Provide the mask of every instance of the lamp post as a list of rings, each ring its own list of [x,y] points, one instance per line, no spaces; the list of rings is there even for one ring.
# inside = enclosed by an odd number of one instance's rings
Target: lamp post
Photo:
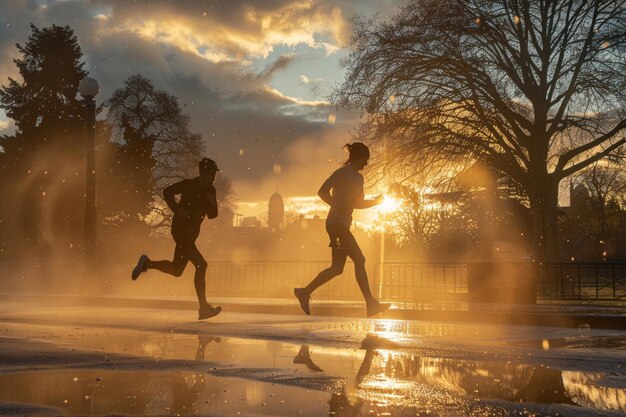
[[[86,161],[86,192],[85,221],[85,259],[88,263],[92,263],[95,259],[96,245],[97,219],[95,175],[95,125],[96,121],[95,98],[99,91],[99,87],[96,80],[90,77],[86,77],[79,82],[79,92],[85,101],[86,116],[85,121],[85,139]]]

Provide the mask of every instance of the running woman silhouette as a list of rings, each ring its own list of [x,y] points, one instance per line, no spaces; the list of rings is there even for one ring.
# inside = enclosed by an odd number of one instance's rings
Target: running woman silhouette
[[[379,204],[383,201],[383,196],[379,195],[374,200],[365,200],[363,191],[364,179],[360,172],[367,164],[370,154],[368,147],[360,141],[345,145],[349,152],[349,159],[323,183],[318,192],[319,197],[330,206],[326,222],[326,229],[330,239],[330,246],[332,250],[332,263],[330,267],[322,271],[305,288],[295,288],[294,293],[305,313],[310,315],[310,296],[316,289],[342,273],[348,256],[354,261],[356,279],[366,303],[368,317],[381,313],[389,308],[391,304],[378,302],[374,297],[371,292],[365,267],[365,258],[358,244],[350,231],[352,220],[352,213],[354,209],[366,209]]]
[[[199,320],[210,318],[221,312],[221,307],[209,304],[206,299],[206,287],[205,278],[207,267],[207,263],[198,249],[195,243],[200,231],[200,227],[205,215],[210,219],[217,218],[218,210],[215,187],[213,186],[218,168],[216,162],[208,158],[203,158],[199,163],[199,176],[192,179],[186,179],[171,185],[164,189],[163,194],[166,203],[174,213],[172,221],[171,232],[176,245],[173,260],[152,261],[145,254],[140,257],[131,275],[132,279],[136,280],[141,273],[149,269],[154,269],[177,277],[181,276],[188,262],[191,261],[195,268],[194,284],[199,304]],[[176,200],[175,195],[180,195],[179,201]]]

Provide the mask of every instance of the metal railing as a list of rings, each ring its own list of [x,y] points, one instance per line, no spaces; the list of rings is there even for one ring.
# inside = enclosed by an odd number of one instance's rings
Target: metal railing
[[[207,271],[206,292],[212,296],[263,297],[280,298],[293,296],[293,288],[305,286],[321,271],[331,265],[328,261],[295,261],[273,260],[269,261],[228,262],[209,262]],[[383,300],[403,302],[414,302],[436,300],[446,300],[463,301],[467,300],[467,269],[464,263],[432,263],[386,262],[367,266],[369,280],[373,294]],[[333,279],[314,292],[317,299],[362,300],[362,296],[354,275],[354,266],[352,262],[347,262],[342,275]],[[188,282],[162,275],[155,275],[141,285],[142,294],[190,296],[194,295],[193,287]],[[136,290],[138,286],[127,285],[128,290]]]
[[[209,262],[207,273],[207,293],[219,296],[280,297],[293,297],[293,288],[304,286],[321,271],[329,266],[329,262],[321,261],[298,261],[273,260],[269,261],[229,262]],[[359,289],[354,285],[354,269],[352,263],[347,263],[342,277],[338,277],[319,289],[316,294],[327,298],[350,299],[357,299]]]
[[[371,265],[367,268],[372,292],[383,300],[401,302],[442,301],[470,301],[468,285],[468,263],[442,262],[430,263],[390,261]],[[292,288],[307,285],[319,272],[329,266],[329,261],[295,261],[276,260],[272,261],[228,262],[209,262],[207,274],[207,293],[214,296],[269,297],[292,297]],[[534,271],[529,275],[525,272],[516,277],[491,277],[507,286],[519,279],[536,279],[537,300],[626,301],[626,263],[545,263],[526,271]],[[362,300],[362,297],[354,276],[354,268],[352,262],[347,262],[344,273],[318,289],[315,294],[318,299]],[[142,291],[166,296],[174,294],[192,296],[194,288],[186,282],[160,275],[150,278],[149,289],[142,285]]]
[[[427,263],[390,261],[382,263],[368,263],[367,269],[373,294],[383,300],[401,302],[442,301],[470,301],[468,286],[468,263],[442,262]],[[215,296],[290,298],[294,287],[305,286],[322,270],[330,265],[330,261],[306,261],[268,260],[239,262],[219,261],[209,261],[207,273],[207,295]],[[535,279],[537,299],[545,302],[556,301],[591,301],[626,302],[626,263],[546,263],[531,265],[531,269],[517,277],[492,277],[506,284],[522,279]],[[15,263],[0,262],[0,292],[39,291],[62,287],[65,291],[74,289],[78,291],[81,279],[79,273],[57,263],[53,265],[19,265]],[[130,281],[126,270],[117,274],[109,274],[103,281],[103,291],[113,291],[123,295],[160,296],[195,296],[193,285],[188,279],[171,277],[164,274],[150,274],[138,284]],[[354,275],[354,265],[348,261],[342,274],[318,289],[314,295],[319,299],[363,300]],[[185,275],[192,275],[190,264]],[[51,275],[60,275],[52,281]]]
[[[468,291],[467,264],[463,263],[443,262],[422,263],[414,262],[385,262],[376,265],[377,274],[375,282],[377,283],[381,299],[389,301],[414,302],[434,300],[441,301],[463,301],[467,300]]]
[[[626,301],[626,263],[545,263],[538,268],[537,287],[538,299],[547,300]]]

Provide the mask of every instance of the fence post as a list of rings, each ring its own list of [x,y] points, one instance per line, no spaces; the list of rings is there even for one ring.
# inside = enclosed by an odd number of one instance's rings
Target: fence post
[[[615,265],[613,265],[611,269],[612,269],[612,277],[613,295],[613,300],[617,299],[616,298],[616,280]]]
[[[599,277],[598,273],[599,269],[596,265],[595,272],[595,278],[596,296],[596,300],[598,300],[599,296]]]
[[[379,261],[374,265],[374,287],[377,294],[377,298],[380,299],[382,298],[382,273],[383,275],[382,267],[382,263],[383,262]]]
[[[578,288],[578,299],[581,300],[582,298],[582,291],[581,280],[580,265],[577,265],[577,270]]]

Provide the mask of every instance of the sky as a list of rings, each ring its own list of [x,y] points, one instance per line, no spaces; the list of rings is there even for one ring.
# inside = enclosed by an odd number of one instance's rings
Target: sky
[[[317,1],[279,0],[244,1],[240,0],[142,0],[0,0],[0,84],[6,85],[9,77],[21,79],[12,60],[18,56],[15,43],[24,44],[31,31],[30,26],[68,25],[74,30],[82,50],[89,75],[98,81],[101,89],[96,101],[103,102],[132,74],[141,74],[153,80],[156,86],[175,95],[190,118],[192,132],[201,134],[206,142],[208,155],[217,161],[224,174],[233,180],[237,200],[242,201],[266,201],[276,189],[285,197],[315,195],[319,186],[346,156],[340,146],[349,141],[360,117],[359,113],[335,109],[328,101],[328,95],[344,78],[351,27],[350,20],[355,16],[390,16],[403,3],[399,0],[321,0]],[[0,109],[0,134],[12,132],[13,124]]]

